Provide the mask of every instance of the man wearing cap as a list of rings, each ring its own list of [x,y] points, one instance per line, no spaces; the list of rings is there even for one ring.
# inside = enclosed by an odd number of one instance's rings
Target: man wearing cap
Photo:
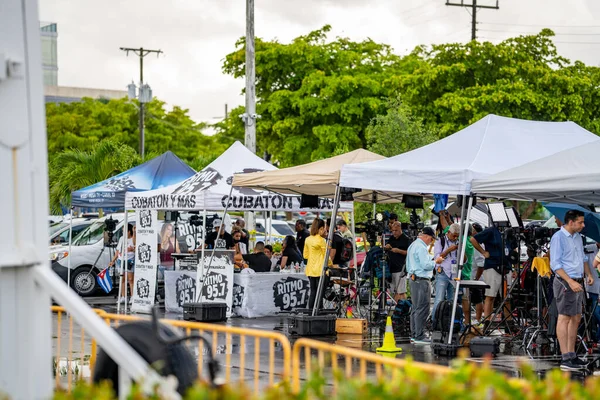
[[[221,227],[222,221],[219,219],[215,219],[213,222],[214,231],[207,235],[205,242],[206,248],[211,249],[215,248],[218,249],[234,249],[234,242],[233,237],[229,233],[225,231],[224,227]],[[220,232],[218,231],[221,226]]]
[[[425,342],[425,335],[424,326],[429,313],[431,294],[430,280],[432,276],[435,265],[440,263],[444,260],[440,257],[435,261],[428,252],[428,247],[435,239],[435,232],[429,227],[425,227],[414,242],[409,246],[406,258],[406,268],[410,283],[412,306],[410,320],[412,341],[416,343],[421,342]]]

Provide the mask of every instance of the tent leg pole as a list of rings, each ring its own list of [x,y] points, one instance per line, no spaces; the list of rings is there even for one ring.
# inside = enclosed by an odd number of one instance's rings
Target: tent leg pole
[[[73,213],[73,206],[70,207],[70,208],[69,241],[69,248],[68,252],[67,269],[68,269],[67,274],[67,284],[70,289],[71,269],[71,261],[72,247],[71,249],[72,243],[72,235]]]
[[[124,293],[125,297],[124,308],[126,314],[128,310],[128,278],[127,273],[128,275],[127,264],[127,254],[128,246],[127,248],[128,220],[128,214],[125,210],[124,226],[123,245],[122,260],[121,265],[124,271],[124,284],[125,289]]]
[[[120,311],[121,307],[120,308],[121,302],[121,291],[122,289],[120,280],[124,273],[124,264],[123,249],[121,249],[120,253],[121,253],[119,258],[121,262],[120,263],[118,278],[119,282],[119,292],[117,296],[117,312],[119,315]],[[126,237],[127,233],[127,212],[125,212],[124,222],[123,229],[123,234],[122,232],[123,238],[127,238]],[[117,251],[119,251],[118,246],[116,250]],[[125,244],[125,239],[123,239],[123,240]],[[125,286],[125,292],[127,288]],[[126,278],[123,279],[126,280]]]
[[[358,272],[357,257],[356,237],[355,228],[355,219],[354,204],[353,208],[350,214],[350,221],[352,237],[353,253],[353,260],[355,272],[354,276],[355,280],[356,294],[357,312],[360,312],[360,307],[359,284]]]
[[[329,231],[328,236],[326,242],[326,249],[325,256],[317,290],[316,298],[312,313],[312,316],[316,316],[321,300],[322,295],[324,288],[324,279],[328,262],[330,251],[330,245],[331,245],[334,232],[335,222],[337,215],[340,193],[340,185],[336,185],[336,190],[334,200],[333,208],[331,216],[331,223],[329,227]]]
[[[233,186],[231,186],[228,198],[229,200],[226,204],[225,210],[224,210],[222,219],[221,220],[221,224],[218,231],[217,238],[217,240],[222,229],[224,229],[224,224],[225,218],[227,214],[231,200],[232,190],[233,192]],[[202,283],[204,280],[205,276],[210,271],[215,252],[216,248],[216,247],[213,247],[211,254],[206,272],[202,269]],[[202,298],[201,291],[199,291],[198,293],[199,299],[201,304],[202,302]],[[215,246],[216,246],[216,240],[215,242]]]
[[[199,268],[200,274],[197,273],[196,282],[196,291],[197,289],[196,298],[196,303],[200,297],[201,299],[200,295],[204,280],[204,270],[205,248],[205,242],[207,234],[207,211],[205,208],[203,211],[203,232],[201,253],[200,270]]]
[[[458,249],[459,247],[457,258],[458,272],[454,294],[452,312],[450,322],[450,328],[448,338],[448,344],[451,344],[452,340],[453,332],[454,320],[456,316],[456,310],[458,299],[458,295],[460,288],[460,282],[464,261],[464,257],[466,245],[466,241],[468,237],[468,233],[466,229],[470,216],[473,200],[473,196],[464,196],[461,211],[461,218],[459,240]]]

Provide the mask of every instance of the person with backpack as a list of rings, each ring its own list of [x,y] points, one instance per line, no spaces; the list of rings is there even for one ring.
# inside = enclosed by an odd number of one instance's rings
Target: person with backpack
[[[336,229],[335,231],[333,236],[331,245],[330,256],[332,263],[340,268],[347,268],[349,262],[353,255],[352,250],[352,243],[349,239],[345,238],[340,230]],[[328,232],[331,223],[331,219],[329,217],[326,224],[326,232]],[[336,228],[339,224],[339,221],[336,222]],[[350,245],[350,249],[348,249],[348,242]]]
[[[441,235],[434,244],[434,257],[443,260],[436,265],[435,292],[436,291],[432,315],[432,321],[435,326],[436,320],[436,307],[444,300],[453,300],[454,296],[454,287],[452,279],[456,277],[456,272],[458,268],[457,262],[458,248],[458,242],[460,231],[460,225],[455,223],[443,230],[447,232]]]
[[[411,240],[403,233],[400,222],[396,221],[391,228],[391,235],[385,245],[385,248],[388,259],[388,264],[392,277],[392,282],[391,289],[394,294],[394,298],[396,302],[406,299],[407,285],[405,266],[407,252],[409,245],[410,247]]]

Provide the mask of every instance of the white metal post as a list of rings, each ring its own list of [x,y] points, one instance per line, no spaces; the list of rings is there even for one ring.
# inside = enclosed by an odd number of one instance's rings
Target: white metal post
[[[201,282],[203,285],[204,277],[204,268],[205,246],[205,241],[208,233],[207,228],[207,223],[206,219],[207,215],[207,211],[205,208],[203,211],[203,227],[204,231],[203,234],[201,254],[200,269],[200,273],[196,275],[196,286],[195,301],[198,301],[201,291]]]
[[[448,339],[448,344],[451,344],[453,333],[454,319],[456,315],[456,308],[458,303],[458,299],[460,287],[460,281],[462,273],[462,269],[464,264],[464,257],[466,246],[466,241],[468,237],[468,233],[466,229],[470,216],[473,200],[473,196],[464,196],[461,211],[461,217],[458,254],[457,257],[458,273],[455,287],[452,311],[451,315],[449,336]],[[470,313],[470,310],[466,311]]]
[[[317,290],[316,298],[312,312],[312,316],[316,316],[322,299],[324,287],[324,283],[325,277],[327,270],[330,252],[330,248],[332,244],[335,227],[335,221],[337,217],[337,213],[339,205],[340,193],[340,188],[339,183],[336,188],[333,207],[331,217],[331,222],[329,228],[329,232],[326,241],[326,249],[325,256]],[[312,286],[309,290],[313,290]]]
[[[72,255],[71,257],[72,243],[72,236],[73,214],[73,206],[71,206],[70,209],[70,214],[69,235],[69,245],[68,249],[67,268],[67,284],[70,288],[71,278],[71,263]]]
[[[121,255],[121,267],[124,271],[123,275],[124,283],[124,312],[127,313],[128,307],[128,297],[127,293],[128,287],[128,278],[127,274],[128,274],[127,266],[128,236],[128,214],[126,210],[125,210],[123,230],[123,234],[122,237],[123,241],[123,245]]]
[[[0,230],[0,337],[0,391],[12,399],[39,399],[52,397],[51,339],[50,302],[49,294],[35,283],[35,265],[42,265],[49,270],[48,245],[49,238],[47,221],[49,213],[48,202],[47,152],[43,90],[41,51],[37,2],[33,0],[3,0],[0,4],[0,190],[0,208],[3,212],[3,226]]]

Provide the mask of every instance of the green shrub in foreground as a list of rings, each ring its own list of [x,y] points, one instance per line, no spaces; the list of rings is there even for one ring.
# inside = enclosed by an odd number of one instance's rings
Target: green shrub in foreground
[[[252,391],[239,385],[214,389],[203,383],[197,383],[185,396],[185,400],[247,400],[251,399],[272,400],[310,400],[391,399],[423,400],[428,399],[485,400],[546,400],[597,399],[600,388],[600,380],[590,376],[583,384],[570,379],[569,374],[556,370],[549,372],[544,379],[539,379],[528,365],[522,365],[523,379],[517,380],[492,370],[489,366],[458,361],[456,368],[446,376],[437,376],[409,366],[404,370],[394,371],[393,377],[381,381],[359,382],[358,378],[347,379],[341,375],[336,375],[337,389],[334,394],[332,384],[320,374],[314,373],[309,380],[302,382],[299,394],[293,394],[289,384],[282,384],[265,391],[258,396],[254,396]],[[115,398],[111,387],[107,384],[93,386],[81,381],[70,394],[59,391],[55,393],[54,400],[78,400],[89,399],[106,400]],[[161,399],[156,395],[148,397],[134,387],[128,399],[134,400]]]

